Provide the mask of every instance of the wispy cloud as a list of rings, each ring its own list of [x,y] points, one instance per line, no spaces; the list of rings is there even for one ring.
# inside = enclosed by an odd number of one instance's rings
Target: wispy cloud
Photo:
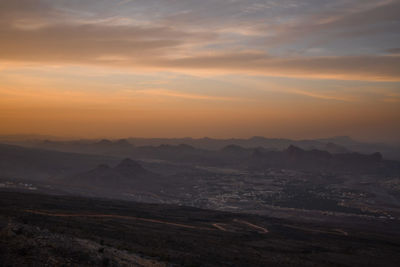
[[[158,5],[166,4],[155,0],[147,2],[140,1],[135,5],[128,1],[120,1],[123,7],[132,11],[138,17],[128,17],[119,4],[115,6],[101,3],[121,15],[117,16],[112,13],[102,17],[94,12],[87,15],[84,10],[69,10],[59,2],[22,0],[17,2],[0,0],[0,40],[0,59],[7,62],[46,64],[69,64],[127,68],[134,70],[190,72],[237,73],[253,75],[329,79],[378,81],[400,81],[400,58],[395,52],[391,55],[369,54],[354,54],[326,56],[294,56],[286,52],[273,53],[264,51],[269,49],[274,52],[273,44],[275,39],[288,45],[295,40],[326,33],[330,36],[349,33],[349,27],[363,31],[377,31],[376,25],[397,25],[400,19],[400,1],[367,1],[362,9],[357,1],[349,1],[349,3],[336,6],[338,12],[329,14],[326,5],[318,4],[314,7],[312,0],[299,3],[295,1],[223,1],[216,3],[225,7],[220,9],[212,8],[212,1],[179,1],[173,3],[169,9],[155,16],[153,10]],[[280,19],[271,13],[274,19],[265,19],[265,14],[269,14],[271,9],[281,12],[285,19]],[[300,8],[309,8],[311,12],[291,17],[291,15]],[[138,10],[143,10],[149,17],[156,16],[147,22],[143,16],[139,16]],[[332,55],[336,53],[323,49]],[[123,19],[124,23],[114,23]]]
[[[399,54],[400,56],[400,48],[392,48],[390,49],[386,49],[385,52],[391,54]]]
[[[145,90],[138,90],[134,91],[134,94],[148,95],[153,96],[163,96],[175,98],[179,98],[196,100],[219,101],[241,101],[239,102],[248,101],[255,101],[251,99],[246,99],[234,97],[229,97],[210,95],[193,94],[170,90],[160,89],[147,89]]]
[[[388,93],[384,95],[383,100],[384,102],[393,103],[400,103],[400,93]]]
[[[292,93],[306,96],[319,99],[331,100],[347,102],[354,102],[359,100],[356,97],[352,96],[344,96],[327,94],[317,93],[308,91],[296,90],[291,90],[290,93]]]

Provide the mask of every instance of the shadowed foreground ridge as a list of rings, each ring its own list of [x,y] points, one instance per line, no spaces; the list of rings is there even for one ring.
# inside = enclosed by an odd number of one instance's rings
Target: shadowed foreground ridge
[[[83,266],[105,265],[138,266],[164,266],[168,264],[207,266],[264,266],[269,265],[282,266],[396,266],[400,256],[400,231],[394,224],[361,220],[345,223],[340,226],[327,223],[323,226],[311,223],[302,223],[253,215],[237,214],[168,205],[144,204],[110,200],[0,192],[0,260],[3,264],[42,265],[77,264]]]

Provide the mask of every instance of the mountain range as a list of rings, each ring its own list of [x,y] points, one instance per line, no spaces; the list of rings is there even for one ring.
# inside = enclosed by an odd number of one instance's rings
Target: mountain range
[[[323,150],[333,153],[357,152],[365,154],[371,154],[378,151],[387,159],[391,159],[400,160],[400,144],[375,143],[359,142],[347,136],[341,136],[329,138],[302,140],[296,140],[280,138],[269,138],[257,136],[246,139],[234,138],[229,139],[201,138],[131,138],[111,140],[105,139],[71,139],[32,135],[28,136],[0,136],[0,142],[24,146],[71,152],[128,156],[134,147],[149,147],[186,145],[197,149],[217,151],[222,149],[230,145],[236,145],[245,148],[255,148],[259,147],[270,150],[276,150],[281,151],[292,145],[308,150],[316,149]]]

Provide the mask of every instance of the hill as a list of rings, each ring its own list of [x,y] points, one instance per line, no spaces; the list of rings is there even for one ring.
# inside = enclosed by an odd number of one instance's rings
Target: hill
[[[95,191],[112,193],[125,192],[125,193],[140,190],[145,190],[150,191],[159,189],[162,184],[162,179],[160,176],[145,169],[139,163],[128,158],[126,158],[114,167],[111,167],[106,164],[101,164],[97,167],[91,170],[80,173],[64,179],[65,185],[66,187],[75,186],[79,188],[86,188]]]
[[[69,153],[33,148],[28,148],[14,145],[0,144],[0,176],[14,178],[21,178],[29,180],[41,180],[41,181],[57,177],[63,177],[92,168],[102,163],[114,163],[117,159],[113,157],[101,155],[89,155],[77,153]]]
[[[290,220],[276,219],[263,216],[230,213],[169,205],[142,204],[138,203],[110,200],[0,192],[0,262],[6,265],[43,265],[48,264],[55,265],[70,264],[84,266],[102,265],[107,266],[118,264],[125,266],[133,266],[150,264],[184,266],[397,266],[400,259],[400,230],[396,222],[383,222],[367,219],[357,220],[344,218],[340,223],[331,221],[328,216],[323,223],[301,223],[294,218]]]

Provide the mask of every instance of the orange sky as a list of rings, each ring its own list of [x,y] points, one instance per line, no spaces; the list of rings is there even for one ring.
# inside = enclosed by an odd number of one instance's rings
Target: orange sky
[[[284,1],[273,6],[271,1],[218,1],[219,10],[212,1],[177,1],[168,4],[164,1],[116,1],[96,2],[28,0],[16,1],[0,0],[0,106],[0,134],[46,134],[62,136],[119,138],[132,136],[151,137],[249,137],[254,135],[272,137],[305,138],[345,135],[364,140],[400,142],[400,49],[396,47],[400,40],[398,29],[400,25],[400,1],[382,1],[369,0],[362,5],[356,0],[338,5],[332,14],[332,6],[312,1]]]

